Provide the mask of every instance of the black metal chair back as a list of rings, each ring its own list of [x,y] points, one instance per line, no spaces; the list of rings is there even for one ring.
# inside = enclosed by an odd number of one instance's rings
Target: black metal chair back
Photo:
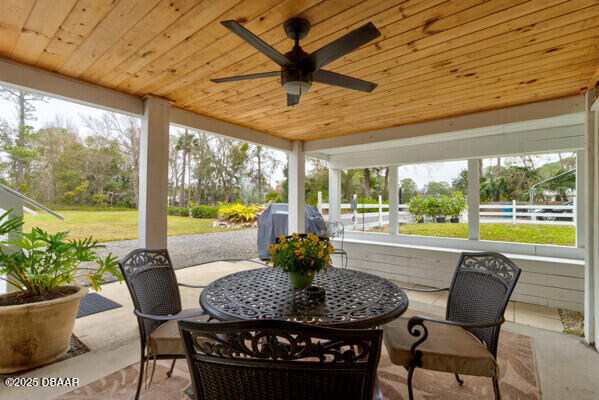
[[[179,325],[197,400],[214,400],[229,399],[258,400],[353,400],[372,399],[376,376],[376,369],[380,358],[382,330],[349,330],[329,328],[277,320],[256,320],[222,323],[201,323],[183,320]]]
[[[172,262],[166,249],[138,249],[133,251],[120,261],[119,265],[130,293],[135,309],[145,314],[160,315],[173,315],[182,311],[182,305],[176,277]],[[165,321],[138,318],[142,343],[147,338],[149,334]]]
[[[488,252],[484,253],[462,253],[452,281],[448,297],[446,313],[446,320],[465,323],[474,323],[493,322],[501,319],[505,311],[507,304],[521,271],[517,266],[506,257],[498,253]],[[467,328],[470,332],[486,345],[487,349],[496,357],[500,326],[493,326],[484,328]]]

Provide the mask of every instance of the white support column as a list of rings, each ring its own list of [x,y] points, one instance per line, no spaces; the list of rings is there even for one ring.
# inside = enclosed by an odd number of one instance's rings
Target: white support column
[[[594,342],[596,349],[599,345],[599,271],[598,258],[599,254],[597,225],[598,221],[598,202],[599,198],[598,183],[599,174],[597,170],[599,153],[598,151],[599,141],[597,113],[591,111],[595,89],[591,89],[586,94],[586,103],[585,132],[586,138],[585,161],[585,184],[584,215],[587,222],[585,226],[585,286],[584,295],[585,301],[584,318],[585,341],[590,344]]]
[[[581,151],[576,152],[576,196],[574,206],[574,217],[576,229],[576,246],[579,248],[584,248],[586,240],[585,241],[586,221],[585,213],[586,191],[586,152],[581,150]]]
[[[292,149],[289,155],[288,182],[288,233],[305,233],[305,155],[303,149],[303,141],[294,141],[292,144]]]
[[[392,235],[396,235],[398,232],[398,219],[399,197],[398,167],[397,165],[389,166],[389,233]]]
[[[167,101],[153,97],[149,97],[144,102],[144,116],[142,120],[142,127],[140,143],[139,188],[138,245],[141,248],[167,248],[167,214],[168,180],[169,134],[169,112],[170,106]]]
[[[328,208],[329,216],[329,221],[341,221],[341,170],[337,169],[333,169],[329,168],[329,175],[328,198],[329,210]]]
[[[479,159],[468,159],[468,174],[467,172],[468,187],[467,203],[468,211],[468,239],[473,240],[479,240],[480,238],[479,216],[480,206],[480,184]]]

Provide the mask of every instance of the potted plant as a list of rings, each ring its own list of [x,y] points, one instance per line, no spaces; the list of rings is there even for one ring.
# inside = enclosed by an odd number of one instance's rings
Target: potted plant
[[[417,223],[423,223],[424,221],[423,215],[425,214],[425,201],[424,197],[420,194],[412,198],[409,203],[408,210],[411,214],[415,216]]]
[[[453,195],[448,199],[449,206],[447,214],[451,217],[450,222],[453,223],[459,223],[459,217],[462,212],[466,206],[466,202],[462,192],[457,191],[451,194]]]
[[[269,262],[273,264],[273,269],[280,268],[288,274],[292,286],[297,289],[304,289],[311,286],[316,273],[323,270],[326,272],[331,268],[332,261],[330,256],[334,251],[333,246],[325,239],[320,238],[316,235],[311,233],[299,235],[295,233],[288,237],[281,235],[276,245],[270,245],[269,250],[272,256]]]
[[[33,228],[30,233],[24,233],[19,237],[0,242],[0,276],[18,288],[16,292],[0,295],[0,374],[9,374],[47,364],[59,358],[68,351],[75,319],[80,301],[88,292],[88,288],[75,283],[78,278],[84,278],[97,291],[105,280],[103,276],[107,272],[122,280],[116,257],[111,254],[104,258],[99,257],[95,250],[104,246],[100,245],[90,237],[82,240],[67,240],[68,232],[50,234],[39,228]],[[22,224],[22,216],[5,221],[0,227],[0,235],[16,232]],[[81,267],[82,262],[97,262],[97,268]],[[0,216],[0,222],[8,217],[10,211]]]
[[[426,198],[425,209],[425,214],[430,217],[434,220],[439,223],[444,223],[446,218],[442,217],[443,212],[441,200],[434,196],[429,196]]]

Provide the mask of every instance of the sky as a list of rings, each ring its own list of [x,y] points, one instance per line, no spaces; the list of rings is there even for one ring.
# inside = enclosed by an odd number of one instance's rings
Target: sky
[[[81,120],[81,115],[98,117],[106,111],[87,106],[48,97],[46,102],[36,102],[36,119],[28,122],[36,129],[46,127],[57,119],[72,121],[75,126],[79,126],[80,134],[87,136],[88,132]],[[399,166],[399,180],[409,177],[415,181],[419,188],[431,181],[444,181],[451,184],[452,180],[457,177],[461,170],[467,168],[467,160],[459,161]],[[16,125],[17,115],[12,104],[0,98],[0,117]],[[543,155],[537,157],[537,165],[558,160],[557,155]],[[273,176],[273,181],[278,182],[283,179],[283,162],[281,167]],[[489,159],[483,161],[483,168],[491,165],[495,160]],[[285,162],[285,153],[276,151],[281,160]],[[307,163],[307,173],[310,169],[310,163]],[[513,162],[517,159],[510,158]]]

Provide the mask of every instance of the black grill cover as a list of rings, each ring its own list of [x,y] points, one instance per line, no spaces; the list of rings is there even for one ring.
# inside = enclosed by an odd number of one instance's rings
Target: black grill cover
[[[257,238],[258,254],[261,259],[270,259],[270,254],[267,247],[271,244],[275,244],[276,238],[282,235],[288,236],[288,203],[276,203],[269,206],[258,218],[258,233]],[[326,233],[326,226],[322,216],[315,207],[305,204],[305,219],[306,233],[313,233],[319,235],[324,231]]]

